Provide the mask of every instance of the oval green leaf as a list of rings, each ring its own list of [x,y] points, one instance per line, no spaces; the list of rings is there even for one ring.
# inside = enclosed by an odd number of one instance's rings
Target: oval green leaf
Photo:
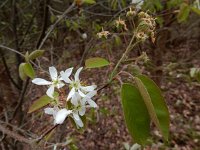
[[[90,4],[95,4],[97,2],[94,0],[83,0],[83,3]]]
[[[44,51],[45,50],[36,50],[32,52],[31,53],[29,56],[29,60],[33,60],[43,55]]]
[[[31,64],[29,63],[25,63],[23,67],[24,73],[29,77],[32,79],[35,77],[35,72]]]
[[[28,77],[27,76],[24,71],[24,67],[26,63],[21,63],[19,66],[19,77],[23,80],[24,80]]]
[[[168,140],[169,132],[169,114],[167,106],[163,97],[161,91],[157,85],[156,86],[155,82],[146,76],[142,75],[140,75],[135,78],[136,83],[141,94],[147,107],[147,109],[150,115],[152,120],[160,131],[163,136],[165,140]]]
[[[191,7],[191,10],[197,14],[200,15],[200,9],[195,7]]]
[[[98,57],[93,57],[95,58],[90,58],[86,60],[85,64],[86,68],[96,68],[103,67],[109,65],[109,63],[106,59]]]
[[[46,95],[45,95],[41,97],[33,103],[30,107],[28,111],[28,113],[31,113],[47,105],[51,102],[52,99]]]
[[[180,10],[177,16],[178,22],[182,22],[186,21],[189,15],[190,11],[190,6],[188,4],[184,3],[182,3],[180,7]]]
[[[123,110],[126,124],[129,132],[133,138],[134,140],[134,142],[136,142],[142,145],[146,143],[147,138],[149,137],[150,131],[150,119],[147,108],[139,91],[136,87],[130,84],[123,84],[121,91],[121,95]]]

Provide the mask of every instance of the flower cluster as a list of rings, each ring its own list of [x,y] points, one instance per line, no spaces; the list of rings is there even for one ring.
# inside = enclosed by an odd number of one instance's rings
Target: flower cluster
[[[126,14],[127,17],[131,16],[135,16],[136,15],[136,11],[134,10],[135,9],[130,7],[128,12]]]
[[[139,21],[139,23],[136,34],[137,39],[140,40],[144,41],[145,40],[149,37],[152,37],[150,38],[154,39],[154,32],[156,25],[155,19],[151,16],[144,12],[140,12],[138,15]]]
[[[96,95],[97,91],[94,89],[96,89],[96,85],[92,85],[88,86],[84,85],[80,80],[79,75],[83,67],[79,68],[76,72],[73,79],[70,77],[72,73],[73,69],[73,68],[66,69],[65,71],[61,71],[59,75],[55,67],[49,67],[49,70],[51,81],[48,81],[44,79],[40,78],[36,78],[32,80],[33,83],[39,85],[45,85],[49,86],[48,90],[46,92],[47,95],[55,101],[52,107],[45,108],[45,110],[44,110],[46,114],[53,115],[54,120],[54,124],[62,124],[66,118],[68,116],[72,117],[78,128],[79,127],[83,127],[83,123],[81,119],[81,116],[85,116],[86,108],[90,107],[97,108],[97,104],[91,99]],[[67,84],[70,91],[68,95],[62,93],[60,89],[64,87]],[[55,91],[56,88],[58,92]]]
[[[128,30],[126,25],[125,20],[122,20],[119,16],[118,20],[115,20],[115,26],[118,28],[122,28],[127,31]]]
[[[97,33],[97,37],[100,38],[106,38],[106,40],[109,34],[110,36],[110,32],[108,31],[104,31],[103,27],[101,32]]]

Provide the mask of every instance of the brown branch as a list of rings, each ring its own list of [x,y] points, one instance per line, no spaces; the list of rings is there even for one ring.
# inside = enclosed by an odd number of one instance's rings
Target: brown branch
[[[22,91],[21,91],[17,106],[16,106],[11,120],[16,117],[17,112],[21,112],[20,109],[23,103],[24,98],[29,82],[30,79],[28,77],[23,85]],[[36,45],[36,49],[38,49],[38,47],[42,41],[42,39],[44,35],[46,29],[47,29],[48,13],[48,8],[47,4],[48,5],[50,0],[46,0],[44,11],[44,16],[43,20],[46,20],[43,22],[43,26],[42,31],[40,35]]]
[[[42,27],[42,31],[38,39],[36,47],[38,49],[41,43],[43,38],[44,38],[46,29],[47,29],[49,15],[48,11],[49,13],[49,7],[48,6],[50,2],[50,0],[46,0],[45,2],[44,9],[43,23]]]
[[[37,139],[37,143],[38,143],[47,135],[53,130],[60,125],[58,124],[55,125],[48,130],[44,133],[43,133],[41,137]]]
[[[13,0],[12,3],[12,27],[13,33],[15,44],[15,48],[19,53],[20,51],[19,42],[18,38],[17,29],[17,22],[18,14],[16,4],[16,0]],[[22,59],[20,55],[18,54],[16,54],[17,64],[16,63],[17,67],[18,69],[18,67],[22,61]],[[18,85],[20,86],[22,85],[22,81],[19,76],[18,74]]]
[[[21,108],[25,94],[27,89],[28,85],[30,79],[28,77],[23,85],[23,88],[20,94],[20,95],[17,106],[16,106],[12,117],[11,120],[14,118],[15,118],[15,117],[17,113],[17,112],[21,112],[19,109]],[[21,117],[20,117],[21,119],[23,118]]]
[[[0,49],[0,53],[2,60],[3,63],[7,74],[9,79],[10,79],[11,83],[18,89],[21,90],[21,87],[16,83],[12,77],[9,69],[5,58],[3,53]]]
[[[23,36],[23,39],[20,41],[19,46],[22,46],[26,38],[26,37],[30,30],[33,24],[34,19],[36,15],[37,11],[35,11],[29,23],[25,32]]]
[[[47,33],[44,38],[43,38],[41,43],[39,44],[38,49],[41,49],[44,44],[44,43],[50,34],[54,29],[56,26],[66,15],[67,14],[74,8],[75,4],[74,1],[71,6],[63,13],[53,25],[51,25]]]
[[[0,131],[5,134],[13,138],[18,141],[31,145],[33,144],[33,140],[29,139],[28,139],[23,136],[8,129],[0,124]]]

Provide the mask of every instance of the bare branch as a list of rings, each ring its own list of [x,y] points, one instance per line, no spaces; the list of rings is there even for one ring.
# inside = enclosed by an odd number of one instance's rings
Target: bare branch
[[[23,136],[8,129],[0,124],[0,131],[9,136],[21,142],[28,144],[31,144],[29,145],[33,144],[32,140],[30,139],[28,139]]]

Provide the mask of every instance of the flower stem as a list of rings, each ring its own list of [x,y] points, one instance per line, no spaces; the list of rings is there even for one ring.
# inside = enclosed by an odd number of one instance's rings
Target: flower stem
[[[119,61],[117,63],[115,67],[111,73],[110,77],[109,82],[111,82],[116,73],[117,70],[120,64],[125,58],[132,48],[136,46],[140,41],[136,41],[133,45],[132,47],[133,40],[134,42],[135,35],[132,36],[134,37],[132,37],[130,42],[129,43],[129,44],[126,49]]]

